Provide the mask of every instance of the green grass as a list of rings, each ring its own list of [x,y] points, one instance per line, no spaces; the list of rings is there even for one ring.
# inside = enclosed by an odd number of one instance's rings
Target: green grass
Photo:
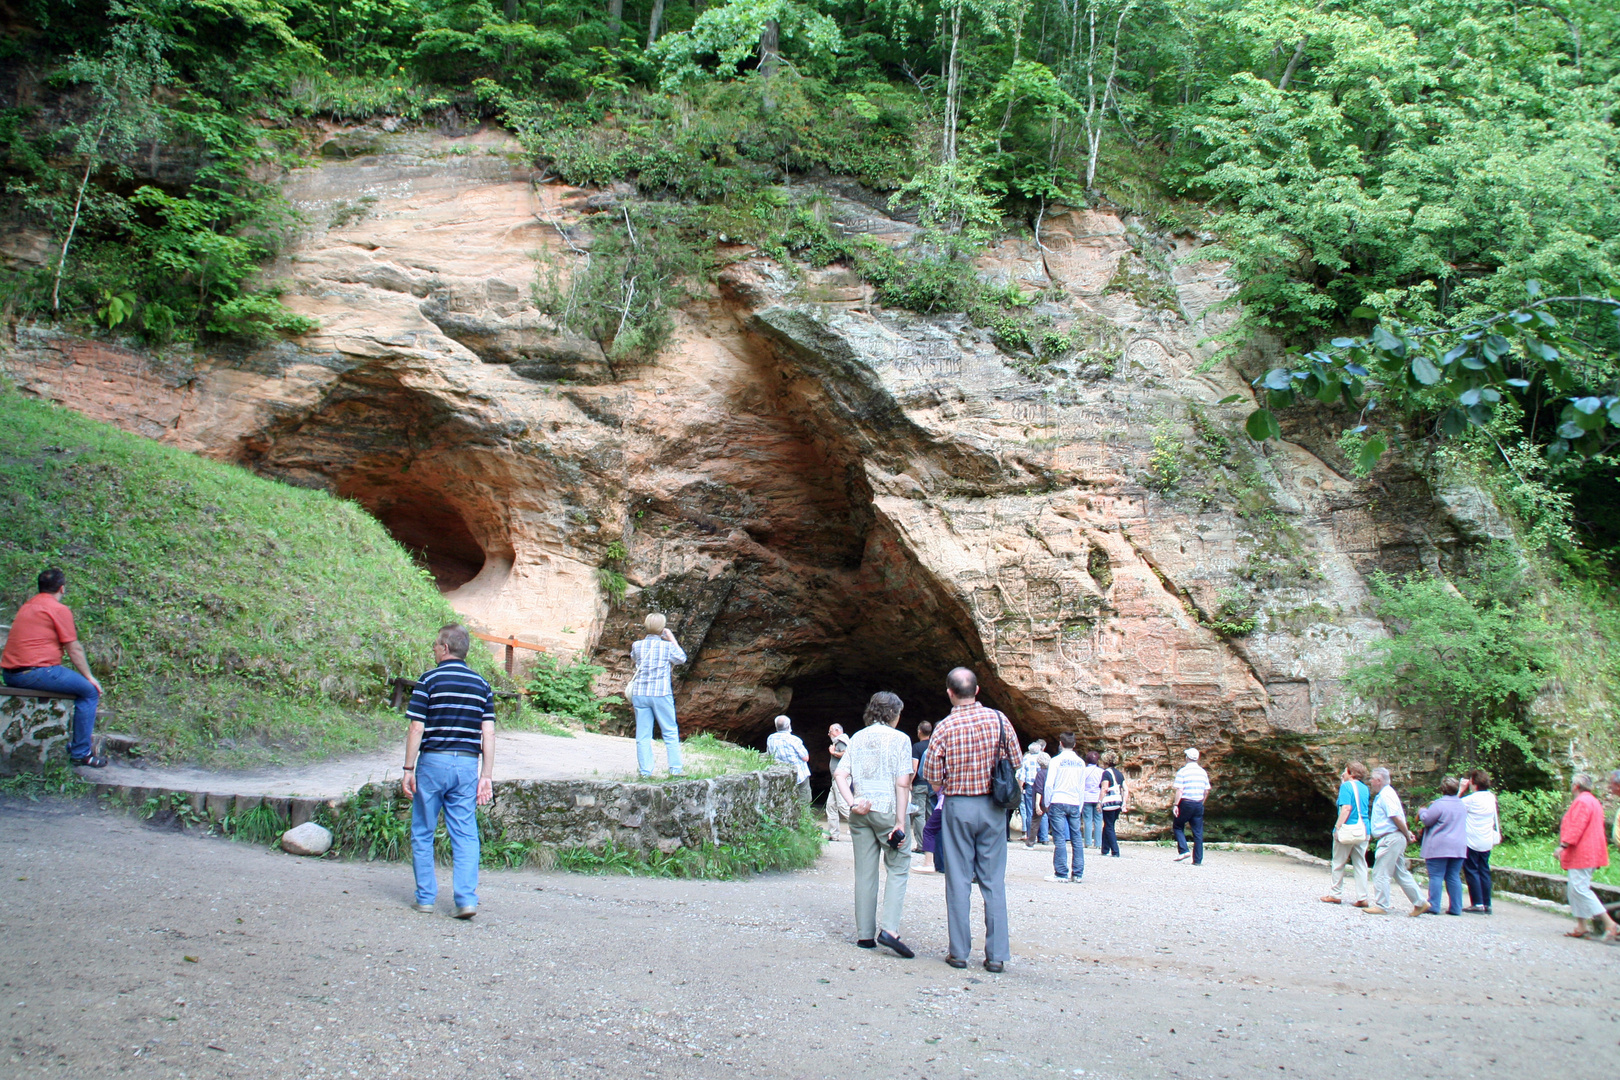
[[[17,775],[0,779],[0,796],[24,797],[37,803],[41,796],[82,797],[90,792],[92,786],[83,780],[65,764],[58,762],[47,766],[43,772],[24,772]]]
[[[436,628],[454,617],[425,572],[359,507],[320,492],[294,488],[125,433],[70,412],[0,388],[0,607],[6,619],[35,589],[34,578],[44,565],[59,564],[68,572],[68,597],[93,668],[106,690],[107,727],[142,735],[150,758],[233,765],[313,759],[367,749],[402,736],[402,717],[385,709],[385,678],[431,668],[431,641]],[[489,674],[494,666],[476,649],[472,660]]]
[[[1506,867],[1551,874],[1562,877],[1566,873],[1559,864],[1556,852],[1558,845],[1557,837],[1543,837],[1529,840],[1505,842],[1493,850],[1491,860],[1492,867]],[[1610,866],[1596,870],[1593,878],[1596,882],[1620,886],[1620,865],[1612,861]]]
[[[619,848],[611,843],[599,850],[577,847],[556,851],[555,866],[572,872],[679,878],[732,879],[765,872],[799,870],[814,864],[821,854],[824,841],[823,826],[807,808],[793,828],[764,820],[757,829],[733,843],[724,845],[705,844],[698,848],[681,848],[668,855],[658,852],[643,853]]]
[[[769,756],[761,752],[725,741],[708,732],[682,739],[681,746],[684,773],[678,776],[660,774],[640,782],[664,783],[713,778],[721,776],[764,770],[775,763]]]

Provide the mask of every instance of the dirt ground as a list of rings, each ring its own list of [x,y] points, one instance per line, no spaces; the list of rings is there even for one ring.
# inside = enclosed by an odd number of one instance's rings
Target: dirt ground
[[[413,913],[408,867],[298,859],[228,841],[161,831],[82,802],[0,805],[0,893],[9,926],[0,941],[0,1016],[6,1017],[0,1076],[308,1078],[763,1077],[1234,1077],[1612,1075],[1620,1063],[1620,948],[1560,938],[1567,921],[1542,911],[1499,902],[1494,917],[1375,917],[1317,902],[1326,874],[1277,857],[1211,852],[1204,867],[1173,863],[1166,848],[1129,847],[1121,860],[1090,859],[1083,884],[1048,884],[1049,850],[1014,847],[1008,876],[1014,958],[1002,975],[946,967],[941,879],[913,875],[903,936],[920,954],[910,961],[853,947],[849,844],[834,845],[814,870],[727,884],[511,871],[482,874],[480,915],[466,924],[449,918],[447,881],[435,916]]]

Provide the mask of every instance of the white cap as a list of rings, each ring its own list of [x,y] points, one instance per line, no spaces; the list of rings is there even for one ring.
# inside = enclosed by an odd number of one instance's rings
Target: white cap
[[[1185,753],[1187,760],[1196,761],[1199,759],[1199,751],[1195,748],[1187,748]]]

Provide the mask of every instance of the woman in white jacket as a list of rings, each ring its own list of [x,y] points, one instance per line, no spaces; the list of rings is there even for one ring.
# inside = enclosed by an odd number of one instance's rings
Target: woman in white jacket
[[[1487,771],[1477,768],[1463,780],[1462,802],[1467,812],[1465,827],[1467,851],[1463,868],[1470,903],[1464,910],[1470,913],[1490,914],[1492,898],[1492,872],[1490,866],[1490,851],[1502,841],[1496,797],[1491,788],[1491,777]]]

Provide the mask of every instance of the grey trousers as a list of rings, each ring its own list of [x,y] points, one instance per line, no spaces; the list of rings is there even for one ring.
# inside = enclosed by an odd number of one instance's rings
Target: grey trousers
[[[855,917],[859,940],[874,940],[878,927],[898,938],[909,877],[911,861],[909,836],[899,851],[889,846],[886,838],[896,825],[895,814],[873,811],[866,814],[851,814],[849,820],[855,867]],[[877,916],[880,860],[885,868],[881,925]]]
[[[986,933],[985,959],[1004,962],[1010,958],[1005,882],[1007,854],[1006,813],[985,796],[946,796],[942,817],[941,838],[945,853],[945,885],[950,955],[966,961],[971,952],[971,881],[977,877],[984,905]]]
[[[1377,838],[1377,848],[1372,871],[1372,889],[1375,903],[1386,910],[1391,904],[1390,880],[1392,875],[1414,907],[1424,899],[1413,876],[1409,871],[1405,852],[1408,842],[1402,834],[1396,832]]]
[[[807,805],[811,802],[811,794],[809,778],[799,781],[795,788],[796,794],[803,803]]]

